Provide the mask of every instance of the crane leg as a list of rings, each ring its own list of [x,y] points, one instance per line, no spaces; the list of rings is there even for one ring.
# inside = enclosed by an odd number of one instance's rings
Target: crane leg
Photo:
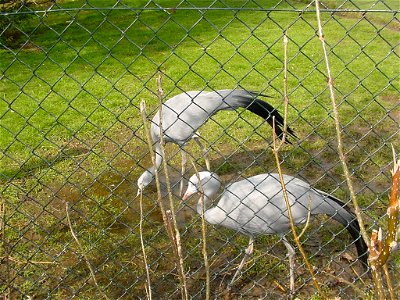
[[[187,159],[185,150],[182,148],[180,148],[181,156],[181,170],[180,187],[179,194],[181,198],[183,196],[184,176],[186,171],[186,167]]]
[[[230,289],[233,284],[240,273],[242,268],[243,268],[244,264],[249,257],[253,253],[254,247],[254,238],[252,237],[250,237],[249,242],[249,244],[245,251],[245,254],[241,262],[232,279],[228,285],[228,290]]]
[[[198,144],[202,151],[203,155],[205,159],[206,167],[208,171],[211,171],[210,164],[208,156],[207,150],[203,145],[200,140],[200,134],[197,132],[196,132],[193,137],[194,141]]]
[[[295,287],[294,272],[294,263],[295,251],[291,244],[288,242],[285,236],[282,236],[282,240],[287,249],[288,253],[289,265],[290,283],[290,292],[293,296]]]

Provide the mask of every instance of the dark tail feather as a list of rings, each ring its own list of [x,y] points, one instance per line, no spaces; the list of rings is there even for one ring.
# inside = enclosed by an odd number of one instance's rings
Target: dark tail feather
[[[280,114],[273,106],[268,103],[258,99],[256,97],[262,96],[263,97],[268,97],[270,96],[259,94],[254,92],[250,92],[242,90],[235,90],[230,92],[230,94],[223,100],[228,104],[229,108],[235,109],[239,107],[244,108],[261,117],[272,127],[275,127],[275,131],[276,135],[281,139],[283,138],[283,134],[284,118]],[[290,127],[287,127],[287,133],[292,137],[296,139],[297,137],[294,132]],[[292,144],[287,138],[286,141],[287,143]],[[275,118],[275,126],[273,124]]]
[[[283,136],[284,119],[276,109],[268,103],[258,99],[255,99],[249,103],[246,109],[258,115],[266,120],[271,127],[275,127],[275,134],[282,140]],[[289,127],[287,127],[287,132],[292,138],[297,138],[293,130]],[[292,144],[287,138],[286,141],[287,143]],[[275,121],[275,126],[274,125],[274,119]]]
[[[341,219],[345,219],[343,216],[337,215],[337,220],[343,224],[352,237],[354,241],[357,250],[358,256],[359,261],[362,263],[363,267],[367,270],[369,269],[368,264],[368,248],[360,232],[360,227],[356,217],[349,207],[344,204],[343,202],[336,198],[331,195],[324,193],[329,199],[337,203],[343,208],[350,214],[352,218],[345,221]]]

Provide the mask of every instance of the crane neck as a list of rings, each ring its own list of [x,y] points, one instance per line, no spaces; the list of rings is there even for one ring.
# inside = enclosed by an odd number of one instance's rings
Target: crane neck
[[[158,142],[156,142],[154,146],[155,148],[155,165],[157,170],[159,169],[163,160],[163,158],[161,148],[159,140]]]
[[[198,184],[196,188],[197,189],[197,193],[200,194],[200,197],[197,204],[197,209],[196,209],[198,214],[202,215],[203,212],[208,214],[209,215],[211,211],[214,211],[214,208],[211,208],[207,209],[207,202],[215,196],[218,192],[220,187],[221,187],[221,183],[219,178],[216,174],[208,172],[201,172],[203,177],[202,180],[204,182]],[[204,178],[204,173],[206,174]]]
[[[197,213],[200,215],[202,215],[204,210],[204,214],[206,212],[207,208],[207,206],[206,205],[209,199],[207,195],[203,194],[201,194],[197,204]]]
[[[206,195],[202,195],[199,200],[197,206],[197,213],[201,216],[204,210],[204,219],[210,224],[215,224],[213,225],[222,224],[227,217],[226,212],[217,205],[218,206],[209,207],[207,210],[207,202],[210,198]]]

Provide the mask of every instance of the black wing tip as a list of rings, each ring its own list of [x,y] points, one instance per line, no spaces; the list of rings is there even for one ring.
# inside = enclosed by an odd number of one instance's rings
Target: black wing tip
[[[289,137],[297,142],[298,138],[294,131],[289,127],[286,128],[287,135],[285,141],[287,143],[291,145],[293,144],[289,139]]]
[[[363,238],[360,233],[360,235],[359,237],[355,242],[356,246],[358,255],[358,259],[361,263],[363,267],[366,271],[370,272],[369,263],[368,265],[369,252],[368,247],[365,242]]]
[[[275,98],[273,96],[265,95],[267,94],[258,93],[256,94],[258,98],[259,97],[272,98]]]
[[[353,238],[354,244],[356,247],[358,256],[358,260],[361,264],[366,272],[370,273],[370,269],[368,263],[369,252],[368,247],[363,238],[361,234],[359,224],[357,219],[355,215],[352,213],[353,217],[353,221],[352,219],[348,224],[347,229],[349,231]],[[347,210],[346,207],[349,208],[346,206],[343,207]]]
[[[348,224],[345,228],[348,230],[352,237],[357,250],[358,258],[364,269],[369,272],[369,268],[368,261],[369,252],[368,247],[361,234],[359,223],[356,216],[349,206],[345,203],[337,198],[327,193],[327,197],[338,204],[342,207],[352,216],[352,220],[347,220]]]
[[[289,145],[293,145],[293,143],[292,138],[294,141],[298,140],[298,137],[294,134],[293,130],[292,130],[288,127],[287,126],[285,138],[284,136],[284,132],[280,127],[279,130],[279,135],[277,131],[278,131],[276,127],[275,129],[276,133],[277,133],[277,137],[281,140],[285,139],[284,140],[284,142]]]
[[[275,133],[278,138],[283,139],[284,119],[277,109],[267,102],[264,101],[257,98],[259,95],[263,96],[270,97],[259,93],[246,91],[255,98],[251,99],[242,99],[243,102],[241,106],[243,107],[264,119],[270,126],[275,128]],[[288,125],[286,128],[286,134],[285,143],[292,144],[292,143],[289,139],[289,137],[295,140],[299,139],[298,138],[294,131]]]
[[[287,126],[285,131],[284,121],[282,117],[276,109],[274,109],[274,110],[271,115],[272,115],[272,120],[270,123],[271,127],[275,127],[275,132],[277,135],[279,139],[283,140],[284,136],[284,132],[286,131],[285,139],[285,143],[292,145],[293,144],[291,140],[289,139],[292,139],[297,142],[298,138],[294,131],[291,127]],[[272,123],[275,122],[275,124]]]

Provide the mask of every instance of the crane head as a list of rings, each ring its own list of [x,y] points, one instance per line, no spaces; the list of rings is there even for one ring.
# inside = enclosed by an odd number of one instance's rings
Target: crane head
[[[144,171],[142,175],[138,178],[137,182],[138,190],[137,195],[139,195],[144,189],[146,187],[153,181],[154,177],[154,171],[153,173],[152,169],[146,169],[148,170]]]
[[[202,171],[191,176],[188,183],[188,187],[182,199],[185,200],[194,194],[201,193],[209,197],[215,194],[219,189],[221,185],[220,179],[217,174],[206,171]]]

